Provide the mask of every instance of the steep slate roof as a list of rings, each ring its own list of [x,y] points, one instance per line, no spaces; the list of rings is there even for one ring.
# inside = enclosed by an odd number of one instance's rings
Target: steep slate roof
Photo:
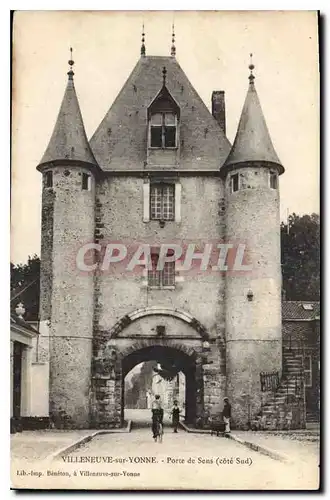
[[[69,78],[67,85],[58,116],[49,144],[40,162],[39,167],[47,163],[59,160],[70,160],[86,162],[93,165],[97,166],[97,164],[87,139],[81,112],[74,85],[73,78]]]
[[[266,123],[255,86],[253,75],[250,79],[249,86],[239,123],[233,146],[223,168],[230,166],[244,162],[265,162],[275,164],[279,170],[279,173],[283,173],[284,169],[274,149]]]
[[[217,122],[213,117],[201,99],[174,57],[148,56],[142,56],[139,60],[122,89],[91,139],[90,145],[101,168],[106,171],[144,169],[147,156],[147,108],[158,93],[162,86],[162,72],[164,65],[167,71],[166,86],[173,97],[180,107],[181,112],[180,121],[180,169],[194,170],[219,170],[229,153],[231,146]]]
[[[299,320],[312,320],[320,316],[320,302],[312,301],[282,301],[282,321]],[[307,310],[303,308],[304,303],[306,305],[310,304],[312,306],[312,310],[307,309]]]

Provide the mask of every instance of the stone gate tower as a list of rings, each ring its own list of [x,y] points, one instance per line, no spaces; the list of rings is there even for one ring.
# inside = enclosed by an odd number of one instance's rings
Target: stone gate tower
[[[50,381],[49,385],[50,403],[50,416],[55,424],[79,427],[88,427],[91,372],[93,305],[93,275],[84,276],[76,269],[75,260],[80,244],[93,240],[94,231],[95,180],[98,170],[98,166],[88,143],[74,85],[72,68],[70,69],[65,93],[51,139],[38,168],[43,175],[42,208],[41,285],[40,319],[49,323],[50,352]]]
[[[285,171],[276,154],[268,131],[254,83],[253,63],[250,67],[249,86],[233,146],[229,155],[220,171],[225,183],[226,209],[226,241],[244,244],[247,251],[246,265],[251,268],[226,275],[226,357],[227,393],[232,403],[235,422],[240,425],[245,425],[260,408],[261,401],[260,382],[260,372],[281,371],[282,366],[281,325],[281,264],[280,233],[279,190],[278,176]]]
[[[183,372],[186,382],[186,418],[190,423],[204,422],[207,415],[219,414],[224,396],[230,396],[235,424],[240,428],[261,409],[260,371],[281,371],[281,292],[279,196],[278,177],[284,170],[274,150],[255,88],[252,64],[249,87],[233,147],[226,138],[225,92],[217,90],[212,93],[212,114],[207,108],[176,59],[175,46],[171,47],[171,56],[147,56],[143,38],[141,56],[126,82],[88,142],[73,81],[72,60],[66,90],[50,142],[38,167],[43,176],[42,208],[41,283],[40,319],[43,326],[48,325],[50,342],[50,416],[56,427],[85,427],[120,426],[124,419],[124,378],[137,364],[152,360],[168,368]],[[162,246],[175,243],[187,248],[192,245],[191,260],[203,261],[207,252],[205,243],[217,244],[224,241],[245,245],[248,253],[246,264],[252,268],[224,274],[220,272],[185,273],[176,261],[168,261],[163,269],[156,268]],[[111,272],[79,269],[76,259],[80,249],[93,244],[100,261],[105,244],[118,241],[132,246],[143,243],[150,249],[151,268],[141,272]]]

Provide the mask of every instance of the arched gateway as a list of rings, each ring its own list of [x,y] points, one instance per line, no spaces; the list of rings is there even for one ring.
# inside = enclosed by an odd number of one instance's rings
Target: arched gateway
[[[104,333],[96,342],[97,346],[93,366],[93,380],[92,425],[96,427],[117,427],[122,425],[124,416],[124,378],[132,368],[142,362],[154,360],[160,363],[171,361],[182,371],[186,378],[186,422],[195,422],[197,418],[204,416],[204,367],[209,362],[208,357],[209,348],[208,335],[204,327],[190,314],[182,311],[165,308],[151,307],[134,311],[118,321],[108,334]]]

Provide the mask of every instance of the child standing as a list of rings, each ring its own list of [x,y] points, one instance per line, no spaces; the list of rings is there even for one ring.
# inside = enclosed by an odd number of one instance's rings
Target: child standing
[[[174,431],[172,432],[177,433],[177,431],[179,423],[180,409],[178,406],[178,402],[175,400],[174,399],[173,406],[173,407],[171,411],[172,417],[172,424]]]
[[[157,422],[161,423],[163,426],[163,416],[164,412],[159,395],[155,395],[155,399],[152,403],[152,431],[154,440],[156,441],[157,437]]]

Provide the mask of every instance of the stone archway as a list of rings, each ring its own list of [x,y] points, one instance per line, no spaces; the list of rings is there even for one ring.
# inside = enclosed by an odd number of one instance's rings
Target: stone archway
[[[150,339],[133,340],[126,348],[120,350],[116,339],[110,339],[105,345],[103,351],[103,364],[94,367],[95,373],[93,378],[94,386],[92,408],[92,425],[98,428],[119,427],[123,425],[124,411],[124,380],[126,375],[133,367],[141,362],[151,360],[175,359],[186,377],[186,421],[192,423],[203,414],[204,405],[203,388],[203,370],[202,341],[197,341],[195,348],[187,347],[183,340],[169,339]]]
[[[191,326],[198,334],[203,341],[209,341],[209,335],[205,327],[192,315],[186,311],[175,308],[155,306],[151,306],[149,307],[141,308],[133,311],[125,315],[118,321],[115,324],[111,329],[109,333],[112,339],[117,338],[120,333],[129,325],[133,322],[141,318],[144,318],[148,316],[167,316],[178,319]]]
[[[195,353],[189,355],[181,349],[164,345],[151,345],[137,350],[133,350],[130,354],[122,358],[121,363],[122,386],[121,411],[121,421],[123,421],[124,415],[124,381],[126,376],[133,367],[145,361],[156,361],[160,363],[170,360],[176,364],[176,365],[185,376],[185,420],[190,423],[195,421],[198,405],[198,401],[202,402],[202,397],[201,386],[202,380],[198,375],[198,358]]]

